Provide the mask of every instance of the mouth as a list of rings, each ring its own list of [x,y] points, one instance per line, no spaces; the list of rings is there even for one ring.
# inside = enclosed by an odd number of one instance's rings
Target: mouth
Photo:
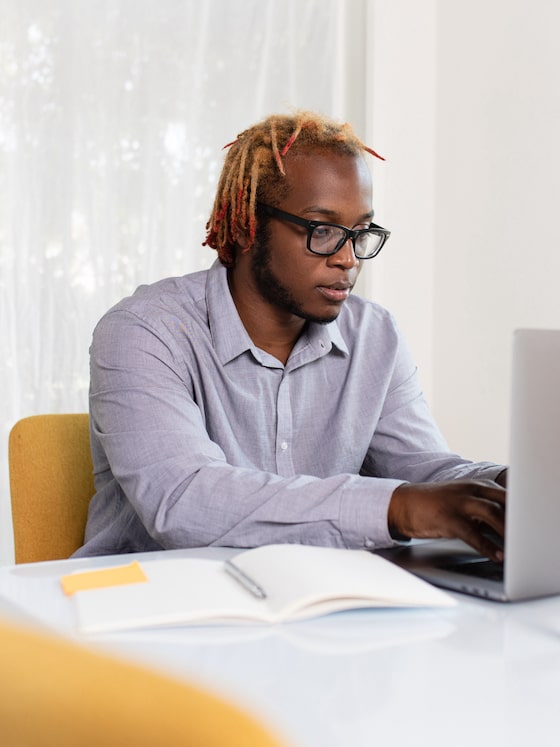
[[[342,303],[347,299],[351,292],[352,288],[352,284],[345,282],[339,282],[337,283],[333,283],[329,285],[317,286],[318,291],[329,301],[337,303]]]

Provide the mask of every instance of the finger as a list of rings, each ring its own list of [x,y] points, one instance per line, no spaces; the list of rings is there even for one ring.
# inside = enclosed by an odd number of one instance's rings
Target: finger
[[[506,497],[507,493],[506,489],[492,482],[480,481],[474,481],[471,483],[472,487],[472,491],[475,496],[489,500],[504,506],[506,505]]]
[[[470,522],[466,519],[461,519],[457,525],[457,537],[462,540],[483,556],[491,559],[497,562],[503,562],[503,550],[481,531],[480,525],[475,521]]]
[[[483,532],[484,526],[488,527],[502,537],[505,535],[505,512],[503,507],[487,500],[473,499],[465,503],[465,512],[470,519],[481,524]]]

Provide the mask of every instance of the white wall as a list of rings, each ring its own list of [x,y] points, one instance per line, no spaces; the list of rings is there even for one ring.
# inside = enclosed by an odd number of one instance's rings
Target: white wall
[[[433,403],[433,334],[435,239],[435,200],[436,54],[436,0],[375,0],[369,4],[368,80],[366,84],[369,120],[368,142],[388,160],[374,165],[374,204],[376,221],[393,232],[380,257],[365,268],[368,273],[370,296],[391,309],[410,342],[419,367],[426,396]]]
[[[381,300],[396,312],[419,362],[425,389],[435,414],[452,447],[469,457],[507,461],[510,372],[510,342],[513,329],[519,326],[560,327],[560,301],[557,287],[560,274],[560,227],[557,216],[560,199],[560,88],[558,82],[560,55],[557,32],[560,27],[560,5],[552,0],[373,0],[372,133],[375,146],[390,156],[380,179],[382,210],[377,217],[394,231],[380,267]]]
[[[486,454],[505,459],[511,332],[517,326],[560,327],[560,299],[557,291],[560,274],[560,226],[558,222],[560,149],[560,93],[558,74],[560,67],[560,5],[552,0],[474,0],[463,4],[456,1],[438,4],[438,85],[436,185],[437,228],[434,381],[436,411],[452,442],[475,455]]]

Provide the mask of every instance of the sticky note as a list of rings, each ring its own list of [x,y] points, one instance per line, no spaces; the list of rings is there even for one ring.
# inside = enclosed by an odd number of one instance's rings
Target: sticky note
[[[72,595],[74,592],[144,582],[148,580],[138,561],[134,561],[129,564],[70,574],[61,577],[61,582],[63,590],[66,595]]]

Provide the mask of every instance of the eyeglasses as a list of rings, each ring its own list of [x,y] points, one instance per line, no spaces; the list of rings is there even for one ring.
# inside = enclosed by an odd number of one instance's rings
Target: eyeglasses
[[[340,250],[350,238],[352,242],[354,252],[356,259],[369,259],[377,256],[390,235],[390,231],[370,222],[368,228],[360,229],[350,229],[344,226],[332,223],[308,220],[258,201],[257,205],[269,215],[306,228],[307,232],[307,249],[314,254],[325,256],[333,255]]]

